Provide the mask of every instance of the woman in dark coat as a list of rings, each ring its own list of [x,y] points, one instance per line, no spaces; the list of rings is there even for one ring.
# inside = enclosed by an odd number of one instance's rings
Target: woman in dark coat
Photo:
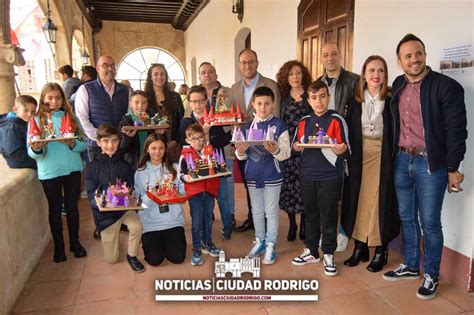
[[[391,98],[387,96],[387,66],[385,60],[379,56],[370,56],[365,62],[362,69],[361,78],[356,87],[354,98],[349,101],[345,115],[348,126],[352,153],[347,162],[349,176],[344,181],[343,201],[341,221],[345,232],[355,240],[354,254],[343,263],[350,267],[356,266],[361,261],[369,261],[369,251],[368,246],[376,246],[375,254],[367,269],[373,272],[380,271],[387,262],[388,253],[387,244],[399,234],[400,226],[393,180],[393,163],[392,122],[389,107]]]
[[[297,125],[300,119],[310,113],[310,109],[307,102],[306,91],[312,80],[309,70],[299,61],[293,60],[285,63],[280,69],[277,75],[277,80],[282,96],[280,110],[282,120],[287,124],[290,140],[293,139]],[[281,191],[279,204],[281,209],[288,213],[289,221],[289,231],[287,237],[287,241],[295,241],[297,229],[296,218],[296,214],[300,213],[301,215],[299,236],[301,240],[305,240],[305,220],[303,210],[303,206],[300,188],[299,174],[300,170],[300,157],[292,154],[290,158],[284,162],[284,180]]]
[[[184,115],[184,107],[180,96],[177,92],[173,91],[169,88],[169,77],[166,69],[163,64],[152,64],[148,71],[145,87],[145,91],[147,95],[148,105],[147,112],[151,117],[158,113],[161,116],[167,116],[170,127],[165,134],[168,140],[167,146],[169,155],[173,162],[177,162],[179,157],[179,149],[177,145],[179,142],[179,124]]]

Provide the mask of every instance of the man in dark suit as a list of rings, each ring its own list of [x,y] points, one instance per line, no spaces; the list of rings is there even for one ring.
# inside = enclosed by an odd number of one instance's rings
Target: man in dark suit
[[[234,84],[231,88],[231,103],[240,106],[241,111],[245,116],[245,121],[253,119],[253,115],[254,111],[251,102],[252,95],[255,89],[262,86],[270,87],[275,95],[275,103],[276,105],[273,112],[273,115],[279,117],[280,111],[280,92],[276,82],[263,76],[257,71],[259,63],[256,52],[248,48],[241,51],[239,55],[239,68],[242,76],[242,80]],[[244,184],[247,191],[248,214],[247,218],[242,225],[234,228],[234,232],[242,232],[253,229],[253,222],[250,199],[245,181],[244,179]],[[239,161],[239,167],[242,173],[244,173],[245,161]]]

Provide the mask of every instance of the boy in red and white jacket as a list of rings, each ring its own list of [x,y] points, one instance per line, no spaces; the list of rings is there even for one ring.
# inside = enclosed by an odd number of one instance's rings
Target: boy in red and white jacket
[[[302,118],[298,124],[293,143],[293,150],[301,154],[300,164],[301,184],[301,190],[306,221],[306,247],[301,255],[296,257],[291,261],[295,265],[305,265],[309,263],[315,263],[320,261],[318,246],[322,232],[322,243],[324,271],[327,276],[334,276],[338,273],[334,258],[334,252],[337,246],[338,201],[341,195],[343,179],[343,162],[350,154],[346,123],[338,113],[332,110],[328,110],[328,106],[330,97],[327,85],[319,80],[312,83],[308,89],[308,102],[314,113]],[[302,143],[309,143],[308,137],[317,135],[318,131],[323,131],[336,143],[332,148],[312,149],[304,149],[297,144]]]
[[[219,179],[215,178],[193,182],[191,177],[188,173],[189,168],[188,163],[190,157],[194,161],[201,159],[204,142],[204,131],[201,125],[197,123],[191,125],[186,128],[186,142],[190,144],[183,146],[181,153],[179,164],[179,176],[183,183],[188,197],[192,220],[192,232],[193,254],[191,264],[194,266],[203,264],[202,254],[206,253],[214,257],[218,257],[220,251],[212,241],[212,214],[219,187]]]

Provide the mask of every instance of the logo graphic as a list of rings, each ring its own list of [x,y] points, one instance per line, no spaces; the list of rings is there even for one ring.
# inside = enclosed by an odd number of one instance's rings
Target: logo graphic
[[[230,258],[228,262],[225,261],[225,253],[222,249],[219,254],[219,260],[215,264],[215,274],[217,278],[225,278],[226,273],[232,273],[232,278],[241,278],[242,273],[252,273],[254,278],[260,278],[260,258],[256,257],[254,258],[250,258],[247,256],[243,258]]]
[[[174,279],[166,280],[160,279],[155,281],[155,289],[158,293],[154,296],[156,301],[246,301],[318,301],[318,296],[316,292],[319,288],[319,284],[318,280],[310,279],[299,279],[295,280],[281,279],[259,279],[261,275],[261,269],[260,258],[256,257],[230,258],[226,262],[225,252],[221,249],[218,260],[214,264],[215,277],[211,279],[192,279],[180,280]],[[251,279],[243,279],[242,274],[251,274]],[[235,294],[229,294],[229,292],[235,292]],[[280,294],[272,294],[276,292]]]

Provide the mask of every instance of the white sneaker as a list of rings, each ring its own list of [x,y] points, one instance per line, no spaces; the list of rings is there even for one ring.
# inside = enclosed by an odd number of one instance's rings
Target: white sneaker
[[[265,251],[265,241],[262,241],[258,238],[256,238],[254,242],[253,240],[253,246],[249,253],[246,255],[250,258],[253,258],[258,256]]]
[[[344,252],[346,249],[348,244],[349,238],[345,235],[341,233],[337,235],[337,245],[336,252]]]
[[[327,276],[333,276],[337,275],[337,268],[334,259],[334,255],[329,254],[325,254],[323,255],[324,271]]]
[[[274,264],[276,260],[276,252],[274,246],[276,245],[273,243],[267,243],[266,246],[264,258],[263,257],[262,263],[267,265]]]
[[[87,190],[86,192],[85,190],[81,192],[80,195],[80,199],[87,199],[88,198],[87,194]]]
[[[308,248],[305,248],[302,254],[292,259],[292,264],[298,266],[302,266],[308,264],[321,262],[320,261],[319,255],[318,257],[313,256]]]

